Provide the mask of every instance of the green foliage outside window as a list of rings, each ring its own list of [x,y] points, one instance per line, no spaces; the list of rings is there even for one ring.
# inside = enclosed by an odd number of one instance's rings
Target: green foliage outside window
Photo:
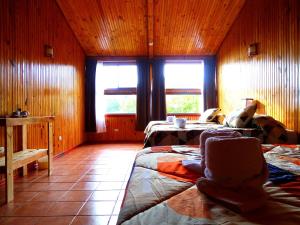
[[[106,105],[106,113],[136,113],[136,96],[134,95],[106,95],[106,100],[107,98]]]
[[[200,95],[168,95],[166,96],[167,106],[167,113],[199,113],[200,111],[200,99],[201,101]]]

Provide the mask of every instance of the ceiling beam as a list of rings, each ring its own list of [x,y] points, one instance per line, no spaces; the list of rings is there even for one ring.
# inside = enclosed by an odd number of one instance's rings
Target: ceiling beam
[[[154,8],[153,0],[147,0],[147,40],[148,52],[148,56],[149,58],[153,58],[153,47],[155,43],[154,42],[154,33],[153,35],[154,30],[153,25],[154,27],[154,23],[153,6]]]

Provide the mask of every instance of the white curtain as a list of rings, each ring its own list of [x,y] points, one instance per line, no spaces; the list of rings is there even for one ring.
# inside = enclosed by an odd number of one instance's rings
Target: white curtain
[[[96,70],[95,89],[95,97],[96,117],[96,131],[97,133],[101,133],[106,132],[105,115],[106,103],[104,93],[104,83],[102,78],[101,80],[101,76],[103,76],[103,62],[99,62],[98,60]]]

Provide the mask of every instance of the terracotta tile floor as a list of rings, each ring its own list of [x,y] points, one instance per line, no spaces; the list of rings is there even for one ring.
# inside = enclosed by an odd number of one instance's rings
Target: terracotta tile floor
[[[80,146],[62,157],[54,160],[53,173],[49,178],[46,170],[31,172],[27,177],[20,177],[16,179],[14,184],[15,194],[14,202],[0,206],[0,224],[3,225],[102,225],[115,225],[124,194],[124,192],[137,150],[142,149],[142,144],[96,144]],[[1,185],[1,199],[5,197],[3,191],[4,187]]]

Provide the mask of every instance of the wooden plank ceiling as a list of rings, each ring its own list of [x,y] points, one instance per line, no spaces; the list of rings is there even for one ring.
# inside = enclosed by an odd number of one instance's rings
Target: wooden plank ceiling
[[[150,57],[157,56],[181,56],[212,55],[216,53],[231,26],[244,4],[246,0],[84,0],[57,0],[57,2],[83,48],[86,54],[90,56],[146,56]]]

